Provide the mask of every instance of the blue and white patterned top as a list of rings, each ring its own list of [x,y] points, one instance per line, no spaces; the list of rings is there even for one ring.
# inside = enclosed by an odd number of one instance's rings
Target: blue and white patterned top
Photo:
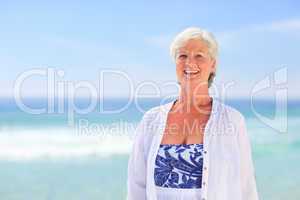
[[[158,153],[156,157],[154,173],[154,177],[156,186],[167,188],[189,189],[194,188],[201,188],[202,177],[203,155],[203,144],[161,144]]]

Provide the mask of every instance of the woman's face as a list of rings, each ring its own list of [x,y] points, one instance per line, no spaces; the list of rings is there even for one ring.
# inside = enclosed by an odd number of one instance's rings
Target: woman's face
[[[192,89],[206,85],[208,88],[208,79],[210,74],[215,71],[215,63],[216,65],[215,59],[211,58],[208,52],[208,47],[206,43],[198,39],[190,39],[180,48],[176,54],[176,70],[177,78],[180,83],[181,87],[185,88],[188,87]]]

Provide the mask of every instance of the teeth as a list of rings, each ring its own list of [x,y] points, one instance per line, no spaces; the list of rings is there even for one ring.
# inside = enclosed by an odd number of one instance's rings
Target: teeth
[[[189,74],[195,74],[199,72],[198,70],[184,70],[184,73]]]

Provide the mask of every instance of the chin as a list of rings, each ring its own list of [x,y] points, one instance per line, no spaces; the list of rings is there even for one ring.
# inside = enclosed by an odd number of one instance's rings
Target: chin
[[[204,78],[200,77],[198,78],[186,79],[184,76],[180,81],[180,83],[185,85],[192,84],[194,85],[203,84],[203,85],[208,84],[208,78]]]

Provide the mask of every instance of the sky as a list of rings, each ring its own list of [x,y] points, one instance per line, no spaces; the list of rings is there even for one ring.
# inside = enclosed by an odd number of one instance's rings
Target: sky
[[[173,85],[168,85],[169,81],[176,83],[175,64],[169,54],[169,46],[173,38],[181,31],[190,26],[203,28],[213,33],[219,44],[219,52],[217,74],[215,82],[218,87],[228,87],[226,95],[232,97],[249,97],[256,88],[260,88],[255,96],[272,97],[278,89],[287,89],[289,98],[300,98],[299,87],[300,63],[299,59],[300,45],[300,1],[203,1],[199,0],[175,1],[42,1],[28,1],[0,1],[0,64],[2,71],[0,75],[0,96],[13,96],[16,84],[24,73],[36,69],[41,73],[49,68],[53,69],[58,75],[53,84],[56,88],[59,82],[68,88],[68,83],[72,83],[78,86],[88,82],[97,89],[97,96],[126,96],[130,94],[154,94],[158,89],[163,95],[176,93],[177,88]],[[33,75],[23,81],[20,91],[25,96],[43,96],[47,90],[46,74],[42,75]],[[101,78],[102,70],[119,71],[119,74],[108,72]],[[88,95],[83,86],[77,95]],[[100,81],[104,82],[103,91],[99,86]],[[278,75],[280,84],[278,86],[275,79]],[[260,83],[266,79],[270,82],[269,86],[266,82]]]

